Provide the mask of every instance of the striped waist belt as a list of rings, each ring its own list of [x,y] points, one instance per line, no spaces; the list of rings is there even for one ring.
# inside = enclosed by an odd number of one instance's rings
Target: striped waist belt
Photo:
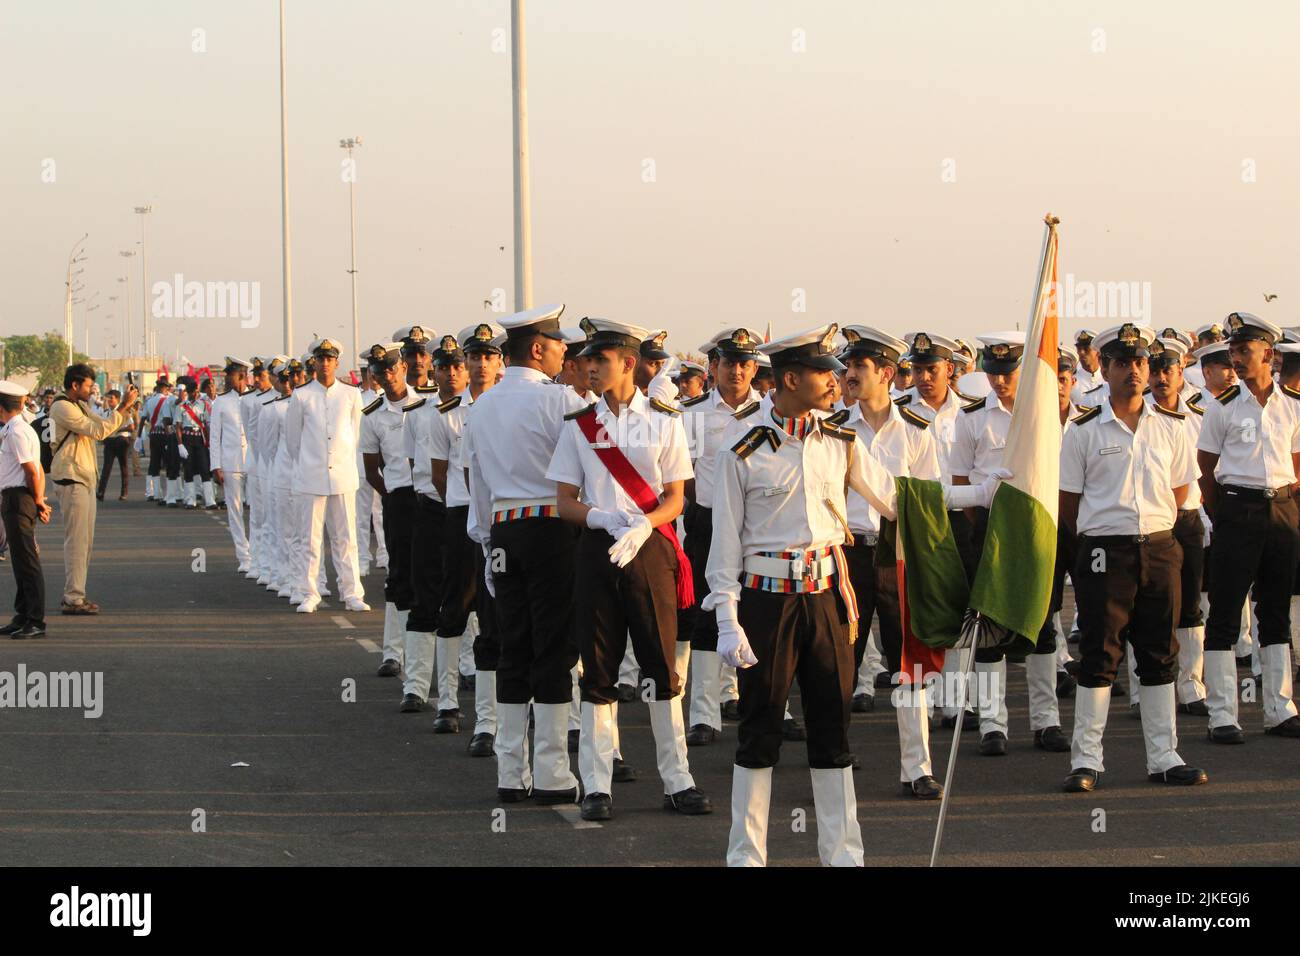
[[[558,504],[554,497],[539,499],[504,499],[493,502],[492,523],[535,517],[558,517]]]
[[[834,546],[808,551],[762,552],[743,558],[742,586],[778,593],[816,593],[828,589],[837,570]]]

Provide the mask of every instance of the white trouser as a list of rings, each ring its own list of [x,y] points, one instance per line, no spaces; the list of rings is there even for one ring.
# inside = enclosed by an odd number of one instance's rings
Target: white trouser
[[[773,768],[752,769],[734,765],[731,804],[731,822],[726,860],[727,867],[764,867],[767,863],[767,836]]]
[[[864,854],[861,833],[856,813],[856,796],[851,768],[811,769],[818,837],[818,853],[822,866],[843,867],[863,866]]]
[[[581,715],[580,678],[582,674],[582,664],[580,659],[571,670],[571,698],[569,708],[567,728],[570,731],[581,729]]]
[[[1040,654],[1030,654],[1026,660],[1026,673],[1027,679],[1031,730],[1035,731],[1060,726],[1060,720],[1056,687],[1056,655]]]
[[[406,637],[406,625],[410,610],[403,611],[398,609],[394,603],[386,601],[382,651],[383,661],[392,660],[403,663]]]
[[[1068,643],[1065,635],[1062,631],[1062,627],[1060,614],[1058,611],[1054,617],[1056,635],[1056,659],[1059,672],[1065,672],[1065,664],[1072,660],[1069,650]]]
[[[655,741],[657,767],[667,795],[672,795],[695,786],[689,769],[686,744],[684,738],[685,730],[680,701],[677,697],[667,700],[652,700],[648,702],[651,726]]]
[[[1111,687],[1092,688],[1080,686],[1076,689],[1074,729],[1071,750],[1071,769],[1092,769],[1099,773],[1104,771],[1102,740],[1107,719],[1111,692]]]
[[[1207,707],[1209,711],[1208,726],[1211,730],[1224,726],[1238,726],[1237,695],[1238,686],[1235,655],[1234,651],[1205,651],[1203,657]]]
[[[462,636],[438,637],[436,643],[438,678],[438,710],[458,710],[459,662]]]
[[[1141,694],[1140,679],[1136,672],[1136,658],[1131,643],[1125,641],[1129,697],[1129,708],[1139,707]]]
[[[476,720],[473,734],[486,733],[495,735],[497,731],[496,671],[477,670],[476,674],[475,691],[475,712]]]
[[[203,494],[204,502],[204,507],[209,508],[213,507],[217,502],[214,483],[210,478],[209,480],[200,482]],[[196,481],[200,480],[196,478]]]
[[[383,510],[382,499],[378,492],[365,481],[363,469],[361,485],[356,493],[356,533],[360,564],[368,569],[371,563],[370,550],[373,520],[376,560],[380,564],[387,564],[386,546],[382,530]]]
[[[338,580],[340,596],[343,601],[365,601],[357,559],[354,518],[354,496],[350,493],[326,496],[303,494],[305,513],[309,515],[308,536],[308,556],[305,593],[308,600],[318,600],[320,596],[318,577],[322,569],[322,535],[328,526],[332,558]]]
[[[973,674],[969,680],[962,670],[962,660],[964,655],[974,652],[967,648],[951,648],[945,654],[943,666],[943,715],[947,718],[954,718],[958,716],[961,685],[965,684],[964,710],[971,712],[975,710],[977,701],[976,682]]]
[[[719,698],[722,703],[739,699],[737,672],[736,669],[728,664],[722,663],[720,669]]]
[[[692,653],[689,641],[677,640],[675,646],[674,673],[677,679],[678,685],[679,705],[686,706],[686,690]]]
[[[690,698],[690,713],[688,722],[690,726],[707,725],[720,732],[722,728],[720,711],[719,694],[721,658],[715,651],[698,650],[693,652],[691,663]]]
[[[407,630],[405,633],[403,658],[405,679],[403,689],[403,694],[413,694],[421,700],[427,700],[430,692],[436,658],[436,636],[431,632],[419,632]]]
[[[1274,727],[1297,715],[1297,708],[1293,700],[1293,670],[1289,644],[1276,644],[1258,648],[1258,655],[1261,659],[1263,674],[1261,697],[1265,730]]]
[[[1177,686],[1177,698],[1180,703],[1188,704],[1206,699],[1206,691],[1203,678],[1204,666],[1204,650],[1205,630],[1204,626],[1189,628],[1179,628],[1176,632],[1179,648],[1177,658],[1178,671]]]
[[[633,651],[632,641],[628,639],[625,654],[620,665],[617,683],[621,685],[627,685],[639,688],[639,678],[640,670]]]
[[[866,637],[867,643],[864,650],[863,660],[858,670],[857,677],[857,684],[854,691],[854,695],[863,694],[874,695],[875,689],[874,682],[877,675],[886,672],[880,647],[878,634],[874,626]]]
[[[467,619],[466,629],[462,637],[458,666],[459,673],[467,677],[475,674],[476,670],[473,651],[474,643],[480,632],[478,622],[477,612],[471,610]]]
[[[533,706],[534,712],[534,748],[533,770],[535,787],[542,790],[557,791],[577,788],[577,780],[571,770],[567,744],[568,704],[543,704],[534,702]]]
[[[273,582],[277,585],[277,593],[283,597],[288,597],[292,592],[293,586],[299,577],[296,571],[299,553],[296,547],[298,508],[296,498],[291,488],[283,485],[275,485],[275,509],[272,517],[275,522],[279,562],[272,575]]]
[[[1291,639],[1292,657],[1293,661],[1300,658],[1300,596],[1292,596],[1290,604]]]
[[[249,512],[248,522],[249,530],[249,540],[252,557],[251,568],[260,574],[264,567],[265,561],[262,533],[266,512],[262,499],[262,485],[261,476],[255,473],[249,473],[246,477],[246,500]]]
[[[975,661],[976,684],[981,688],[979,693],[980,703],[979,711],[981,736],[994,732],[1008,733],[1008,717],[1006,703],[1006,660],[1004,659],[991,663]]]
[[[1171,684],[1144,687],[1141,711],[1141,719],[1145,744],[1147,768],[1148,773],[1162,773],[1184,763],[1177,753],[1177,739],[1175,709],[1175,687]]]
[[[494,744],[497,760],[498,787],[502,789],[532,789],[534,777],[531,770],[528,748],[528,704],[499,703],[497,707],[498,729]]]
[[[615,721],[611,704],[581,703],[581,720],[579,752],[578,757],[579,770],[585,794],[601,793],[608,795],[612,793],[612,779],[614,752],[614,731]]]
[[[900,747],[900,781],[905,784],[932,773],[932,768],[929,747],[929,712],[925,685],[900,684],[893,692]]]
[[[247,567],[251,559],[248,539],[244,525],[244,500],[246,485],[245,473],[223,472],[226,494],[228,526],[237,560],[241,568]]]

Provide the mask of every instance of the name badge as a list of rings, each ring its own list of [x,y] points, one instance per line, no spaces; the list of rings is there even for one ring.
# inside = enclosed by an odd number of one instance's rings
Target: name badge
[[[781,487],[776,487],[765,489],[763,493],[764,497],[771,497],[779,495],[783,495],[787,493],[789,489],[788,486],[779,486]]]
[[[613,443],[606,441],[601,442],[595,442],[589,444],[592,449],[608,449],[613,447]]]
[[[1107,447],[1100,448],[1099,454],[1106,455],[1120,453],[1123,449],[1119,446],[1111,446]]]

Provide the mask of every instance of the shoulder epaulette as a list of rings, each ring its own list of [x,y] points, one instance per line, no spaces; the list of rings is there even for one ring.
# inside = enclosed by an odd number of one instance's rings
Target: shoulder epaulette
[[[1217,401],[1221,404],[1226,405],[1238,396],[1240,392],[1240,384],[1234,384],[1227,389],[1217,397]]]
[[[412,410],[417,409],[425,405],[427,400],[423,398],[419,400],[406,405],[401,408],[404,413]]]
[[[1185,400],[1186,406],[1194,413],[1200,415],[1204,415],[1204,409],[1201,404],[1204,400],[1205,396],[1203,392],[1198,392],[1197,394]]]
[[[290,399],[292,397],[292,393],[288,393],[278,397],[275,401],[282,401]]]
[[[265,406],[269,405],[273,403],[283,396],[277,396],[277,398],[272,399],[268,401],[263,402],[262,405]]]
[[[902,406],[899,411],[902,418],[911,424],[922,429],[928,428],[930,422],[920,415]]]
[[[1153,402],[1152,405],[1156,412],[1183,421],[1186,417],[1185,413],[1170,410],[1163,407],[1157,402]]]
[[[766,441],[774,452],[779,448],[779,440],[774,429],[760,425],[753,428],[738,442],[731,449],[743,461]]]
[[[848,442],[853,442],[856,438],[856,434],[853,430],[847,429],[827,419],[822,419],[820,423],[821,430],[826,434]]]
[[[707,401],[710,396],[710,391],[707,390],[695,398],[689,399],[681,403],[682,408],[686,408],[693,407],[706,401]]]
[[[985,407],[987,396],[983,397],[962,407],[962,411],[966,413],[974,412],[982,409]]]
[[[1105,383],[1103,383],[1090,388],[1085,390],[1085,394],[1090,394],[1097,391],[1101,390],[1104,386]]]
[[[847,420],[850,414],[850,409],[841,409],[826,417],[823,421],[836,425],[843,425]]]
[[[1089,408],[1081,414],[1070,421],[1077,425],[1083,424],[1096,418],[1101,414],[1101,406],[1094,406]]]
[[[426,385],[424,386],[414,386],[414,391],[424,394],[438,391],[438,385]]]
[[[1142,394],[1144,395],[1149,395],[1153,392],[1150,386],[1147,386],[1144,390]]]
[[[231,393],[234,389],[223,389],[219,394],[219,395],[223,395]]]
[[[733,418],[739,420],[748,417],[760,409],[760,402],[756,401],[747,406],[743,407],[732,415]]]
[[[955,388],[951,389],[962,402],[972,402],[977,400],[975,396],[968,395]]]
[[[662,413],[670,415],[680,415],[681,409],[663,402],[656,398],[651,398],[649,402],[650,407]]]
[[[593,403],[581,409],[576,410],[565,415],[564,418],[567,422],[569,420],[574,420],[595,410],[597,403]]]
[[[894,404],[898,406],[904,406],[910,404],[913,396],[905,394],[894,400]]]
[[[379,408],[383,403],[383,399],[382,398],[377,398],[371,403],[363,408],[363,414],[367,415]]]
[[[273,390],[274,389],[269,388],[268,389],[259,391],[258,394],[260,395],[264,395]]]
[[[462,397],[458,395],[439,404],[437,408],[440,413],[444,414],[457,407],[461,404]]]
[[[1282,385],[1281,389],[1283,393],[1295,399],[1300,399],[1300,391],[1292,388],[1286,385]]]

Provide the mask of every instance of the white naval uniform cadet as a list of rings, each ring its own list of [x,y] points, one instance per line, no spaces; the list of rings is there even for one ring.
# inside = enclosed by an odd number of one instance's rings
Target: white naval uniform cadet
[[[372,533],[374,538],[374,564],[381,569],[385,569],[389,562],[383,530],[383,501],[377,491],[364,480],[364,463],[358,452],[358,468],[361,479],[357,494],[356,507],[358,551],[361,575],[369,574],[371,563],[371,545]],[[368,407],[378,398],[383,398],[383,392],[371,378],[367,387],[360,390],[362,408]],[[359,358],[363,364],[368,360],[369,352]]]
[[[263,545],[266,552],[265,571],[258,579],[267,589],[279,593],[286,567],[285,543],[280,531],[280,516],[275,487],[277,457],[287,409],[286,387],[281,381],[280,374],[287,366],[288,356],[277,355],[268,360],[267,367],[272,383],[272,390],[262,402],[258,415],[255,443],[260,459],[266,516],[263,528]]]
[[[240,384],[252,365],[244,360],[226,356],[227,388],[213,401],[210,431],[210,458],[213,471],[221,470],[224,489],[229,530],[237,560],[239,574],[249,571],[251,559],[248,540],[244,524],[244,509],[248,444],[241,407],[241,393],[230,377],[235,376]]]

